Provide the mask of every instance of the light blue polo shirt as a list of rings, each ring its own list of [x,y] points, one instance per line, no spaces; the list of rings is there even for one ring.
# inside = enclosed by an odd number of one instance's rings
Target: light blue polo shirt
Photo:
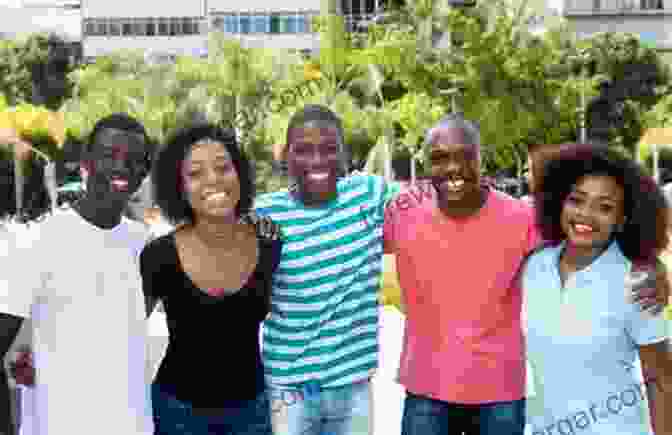
[[[642,378],[637,346],[657,343],[667,338],[666,323],[661,315],[653,316],[627,301],[625,287],[625,276],[630,271],[631,263],[622,253],[617,243],[613,242],[606,251],[588,267],[569,276],[563,289],[558,270],[558,261],[564,245],[544,249],[529,258],[522,276],[523,300],[523,329],[526,335],[527,356],[533,372],[534,395],[528,398],[527,413],[528,433],[532,435],[559,435],[564,434],[599,435],[642,435],[650,433],[645,387]]]

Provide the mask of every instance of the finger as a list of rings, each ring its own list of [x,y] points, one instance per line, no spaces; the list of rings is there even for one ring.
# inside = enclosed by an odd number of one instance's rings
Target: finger
[[[640,309],[645,310],[649,309],[656,306],[660,305],[658,301],[654,298],[642,298],[637,301],[637,303],[640,307]]]
[[[635,294],[635,298],[649,298],[656,297],[657,293],[656,289],[653,287],[645,286],[647,287],[643,287],[637,288],[638,287],[633,288],[633,293]]]

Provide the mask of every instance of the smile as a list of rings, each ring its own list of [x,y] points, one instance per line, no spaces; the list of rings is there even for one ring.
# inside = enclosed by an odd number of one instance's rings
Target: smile
[[[457,191],[461,191],[464,187],[465,183],[464,179],[453,179],[445,181],[445,185],[447,186],[449,190],[457,192]]]
[[[571,227],[575,233],[580,234],[589,234],[595,231],[593,227],[589,225],[577,223],[572,223]]]
[[[216,202],[228,199],[229,195],[225,192],[216,192],[205,197],[206,202]]]
[[[322,181],[326,180],[329,176],[329,172],[311,172],[307,174],[306,178],[307,178],[311,181]]]
[[[113,177],[110,182],[113,188],[118,191],[127,191],[128,189],[128,180],[123,178]]]

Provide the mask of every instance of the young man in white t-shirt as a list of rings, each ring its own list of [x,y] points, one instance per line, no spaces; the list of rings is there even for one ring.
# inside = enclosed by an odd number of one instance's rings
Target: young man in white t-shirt
[[[121,217],[129,196],[137,189],[148,169],[148,142],[144,127],[126,115],[116,114],[97,122],[82,158],[82,174],[86,187],[85,197],[70,208],[60,209],[36,225],[31,236],[19,239],[13,249],[1,259],[3,265],[0,276],[0,355],[5,356],[25,318],[32,320],[35,381],[32,387],[32,414],[21,424],[30,427],[31,435],[90,434],[113,435],[151,435],[153,430],[145,367],[146,326],[144,301],[137,259],[147,237],[144,226]],[[3,370],[0,374],[0,433],[11,433],[8,402],[7,376]]]

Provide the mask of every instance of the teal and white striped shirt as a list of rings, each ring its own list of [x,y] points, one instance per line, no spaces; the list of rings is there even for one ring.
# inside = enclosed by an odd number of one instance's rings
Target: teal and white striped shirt
[[[306,207],[286,190],[260,196],[255,206],[257,213],[271,217],[281,228],[284,241],[281,260],[273,280],[273,297],[271,314],[264,324],[263,345],[263,356],[267,380],[270,385],[289,386],[317,380],[323,387],[333,387],[351,384],[369,378],[378,367],[378,298],[383,250],[383,217],[386,204],[398,190],[397,184],[386,184],[381,177],[366,175],[353,175],[339,180],[337,198],[323,206]]]

